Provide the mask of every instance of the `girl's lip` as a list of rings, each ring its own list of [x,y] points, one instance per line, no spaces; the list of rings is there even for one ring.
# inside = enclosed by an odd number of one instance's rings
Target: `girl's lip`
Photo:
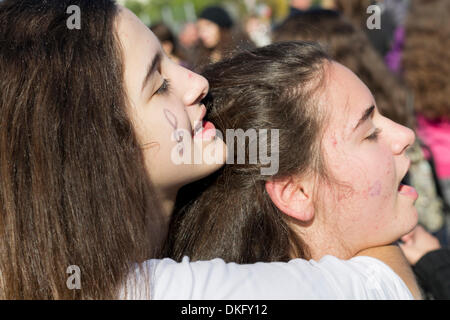
[[[216,133],[216,129],[213,123],[212,123],[208,121],[203,121],[202,124],[202,130],[198,131],[197,134],[195,134],[194,138],[197,139],[199,138],[203,140],[210,140],[215,137]]]
[[[399,194],[412,198],[414,201],[417,200],[418,196],[418,194],[416,190],[411,186],[400,184],[399,188],[398,189]]]

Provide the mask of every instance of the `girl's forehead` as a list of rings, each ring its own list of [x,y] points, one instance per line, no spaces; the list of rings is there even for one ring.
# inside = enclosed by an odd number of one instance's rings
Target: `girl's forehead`
[[[344,66],[335,62],[333,62],[326,67],[325,71],[327,76],[326,89],[326,101],[327,111],[329,115],[331,129],[336,133],[345,137],[353,127],[365,109],[369,106],[374,103],[372,95],[370,91],[367,87],[354,73]]]
[[[123,56],[124,70],[127,88],[132,96],[138,96],[140,92],[142,80],[145,78],[146,68],[147,65],[160,50],[160,46],[159,42],[152,32],[130,11],[124,7],[118,14],[116,25],[116,30],[121,44]]]
[[[142,51],[140,49],[145,49],[144,47],[155,52],[159,51],[159,41],[146,25],[144,25],[140,19],[133,13],[129,9],[124,8],[120,10],[116,20],[116,29],[119,36],[121,42],[125,51],[131,51],[126,53],[129,54],[133,52],[137,52]]]

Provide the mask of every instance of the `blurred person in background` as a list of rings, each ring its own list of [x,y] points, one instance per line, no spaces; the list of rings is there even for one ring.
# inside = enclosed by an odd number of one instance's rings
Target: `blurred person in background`
[[[336,9],[336,5],[335,0],[322,0],[320,6],[324,9],[334,10]]]
[[[418,135],[428,145],[430,150],[426,150],[426,154],[435,166],[440,188],[447,205],[450,204],[450,85],[449,77],[450,71],[450,25],[447,20],[450,15],[450,1],[444,0],[413,0],[411,4],[411,10],[405,26],[405,42],[402,60],[404,79],[413,91],[418,125],[417,131]]]
[[[246,49],[254,47],[254,45],[241,29],[236,25],[227,11],[219,6],[211,6],[204,9],[201,13],[197,22],[197,26],[199,38],[199,42],[195,50],[193,50],[192,63],[194,70],[200,70],[205,64],[217,62],[239,48]]]
[[[290,0],[289,15],[289,17],[294,16],[300,14],[310,9],[313,3],[313,0]]]
[[[195,23],[189,22],[184,25],[184,26],[178,37],[179,40],[181,45],[186,49],[191,49],[198,43],[199,39],[197,27]]]
[[[256,7],[255,13],[250,14],[245,23],[245,30],[249,38],[259,47],[267,45],[271,43],[271,29],[270,20],[272,15],[272,11],[269,6],[262,4]]]
[[[390,49],[385,56],[385,61],[390,70],[397,74],[401,74],[401,56],[404,44],[404,35],[405,31],[404,26],[410,3],[410,0],[384,0],[384,4],[387,11],[391,12],[394,20],[395,26],[395,30],[393,36],[391,40],[391,45]]]
[[[169,57],[173,61],[185,67],[189,67],[185,61],[185,53],[179,44],[177,39],[172,32],[168,26],[163,23],[158,23],[150,26],[151,31],[154,33],[161,43],[164,51]]]
[[[313,10],[298,16],[287,19],[281,26],[274,31],[273,41],[305,40],[312,41],[317,41],[327,48],[333,59],[349,68],[372,90],[380,112],[392,120],[414,129],[414,113],[410,95],[401,80],[389,71],[382,58],[371,45],[365,33],[355,25],[350,23],[347,18],[337,12],[328,10]],[[420,195],[415,204],[419,214],[419,222],[425,226],[430,231],[437,234],[442,242],[446,244],[445,214],[443,200],[439,195],[437,182],[432,168],[425,158],[421,148],[421,140],[417,140],[407,152],[411,160],[411,165],[407,179],[408,183],[415,187]]]

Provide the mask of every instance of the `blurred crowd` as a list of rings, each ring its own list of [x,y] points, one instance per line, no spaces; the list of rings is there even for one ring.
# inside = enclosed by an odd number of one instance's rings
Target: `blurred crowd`
[[[392,120],[414,129],[417,137],[415,144],[408,150],[411,166],[404,182],[415,187],[419,194],[416,204],[419,215],[420,229],[403,238],[402,248],[413,266],[428,252],[448,246],[450,199],[450,83],[450,24],[446,21],[450,15],[450,0],[323,0],[319,6],[317,1],[307,0],[291,0],[289,15],[282,21],[274,21],[269,6],[260,5],[245,18],[236,19],[222,6],[205,7],[195,22],[187,23],[179,34],[174,34],[169,27],[161,23],[150,26],[151,30],[159,37],[165,51],[176,62],[200,73],[205,65],[219,61],[236,52],[266,45],[274,42],[297,40],[315,41],[324,46],[335,60],[351,69],[373,92],[379,111]],[[380,28],[371,28],[368,19],[378,19]],[[377,6],[375,10],[369,8],[372,4]]]

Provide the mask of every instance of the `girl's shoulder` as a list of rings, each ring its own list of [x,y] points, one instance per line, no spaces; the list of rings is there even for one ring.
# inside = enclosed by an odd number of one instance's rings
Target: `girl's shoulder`
[[[159,260],[149,260],[143,263],[143,270],[147,270],[151,287],[151,299],[257,299],[402,299],[412,299],[411,293],[403,282],[387,265],[376,259],[368,257],[358,257],[348,260],[341,260],[332,256],[325,256],[319,261],[299,259],[294,259],[288,262],[280,262],[245,264],[227,263],[221,259],[191,262],[187,256],[180,263],[167,258]]]

